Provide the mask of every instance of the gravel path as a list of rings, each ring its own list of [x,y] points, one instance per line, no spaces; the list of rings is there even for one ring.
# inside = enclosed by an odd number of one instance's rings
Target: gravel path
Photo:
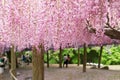
[[[82,70],[82,66],[71,65],[70,64],[68,68],[58,68],[58,65],[50,65],[50,68],[46,68],[46,64],[45,67],[45,80],[120,80],[120,65],[116,66],[117,65],[113,66],[109,66],[110,70],[93,69],[90,69],[89,65],[88,67],[87,65],[87,72],[83,73]],[[18,80],[32,80],[28,78],[31,78],[32,73],[31,66],[27,66],[25,67],[24,67],[17,69],[18,77],[17,75]],[[6,69],[3,75],[1,79],[0,77],[0,80],[10,80],[10,77],[8,69],[7,71]]]

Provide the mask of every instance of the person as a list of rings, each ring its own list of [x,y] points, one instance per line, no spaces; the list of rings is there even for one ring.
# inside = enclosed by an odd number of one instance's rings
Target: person
[[[4,69],[5,65],[4,61],[5,61],[1,53],[0,56],[0,67],[3,67]]]
[[[70,59],[70,55],[68,53],[66,63],[66,67],[67,69]]]
[[[4,53],[2,58],[4,59],[4,68],[5,68],[8,62],[8,59],[6,55]]]
[[[30,60],[30,55],[28,54],[26,54],[26,61],[29,66]]]
[[[65,64],[67,68],[67,55],[65,53],[63,59],[64,60],[63,64],[63,68]]]
[[[67,58],[68,63],[67,61],[68,65],[70,61],[70,55],[68,53]]]
[[[23,54],[21,58],[23,62],[27,63],[26,62],[26,58],[24,54]]]

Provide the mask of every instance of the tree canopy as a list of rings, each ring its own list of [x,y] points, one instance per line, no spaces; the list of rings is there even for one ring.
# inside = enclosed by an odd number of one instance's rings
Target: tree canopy
[[[21,50],[27,47],[33,46],[33,45],[37,46],[41,43],[44,45],[46,50],[51,48],[58,49],[61,44],[62,48],[69,47],[78,47],[84,44],[84,43],[89,44],[98,44],[96,45],[115,43],[119,43],[119,40],[112,39],[104,34],[106,25],[109,27],[113,28],[118,29],[120,24],[120,0],[0,0],[0,43],[6,47],[11,47],[9,46],[13,45],[19,49],[17,50]]]

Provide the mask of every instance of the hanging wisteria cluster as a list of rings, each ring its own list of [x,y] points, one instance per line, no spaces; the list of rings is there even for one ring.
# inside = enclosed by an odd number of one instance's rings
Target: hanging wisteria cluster
[[[104,35],[104,28],[106,24],[107,20],[107,14],[109,15],[110,21],[109,21],[111,26],[114,27],[119,28],[120,22],[120,0],[70,0],[0,0],[0,44],[4,45],[4,47],[9,47],[12,45],[16,46],[19,50],[35,45],[36,46],[40,44],[40,43],[44,44],[46,50],[51,48],[58,49],[61,44],[62,48],[69,47],[78,47],[84,44],[85,43],[89,45],[90,44],[97,44],[99,45],[108,43],[107,44],[115,42],[117,40],[113,40],[108,37]],[[91,33],[89,29],[91,27],[95,28],[95,33]]]

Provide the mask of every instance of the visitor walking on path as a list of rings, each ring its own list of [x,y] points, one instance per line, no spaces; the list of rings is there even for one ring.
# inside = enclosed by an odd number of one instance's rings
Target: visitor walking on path
[[[67,69],[70,59],[70,55],[66,55],[65,53],[64,58],[63,68],[65,64]]]
[[[0,54],[0,67],[6,68],[5,67],[5,66],[7,63],[7,58],[4,54]]]
[[[63,64],[63,68],[65,64],[67,68],[67,55],[65,53],[63,59],[64,60]]]
[[[30,56],[31,55],[27,54],[26,54],[25,58],[26,56],[27,65],[29,65],[30,61]]]

